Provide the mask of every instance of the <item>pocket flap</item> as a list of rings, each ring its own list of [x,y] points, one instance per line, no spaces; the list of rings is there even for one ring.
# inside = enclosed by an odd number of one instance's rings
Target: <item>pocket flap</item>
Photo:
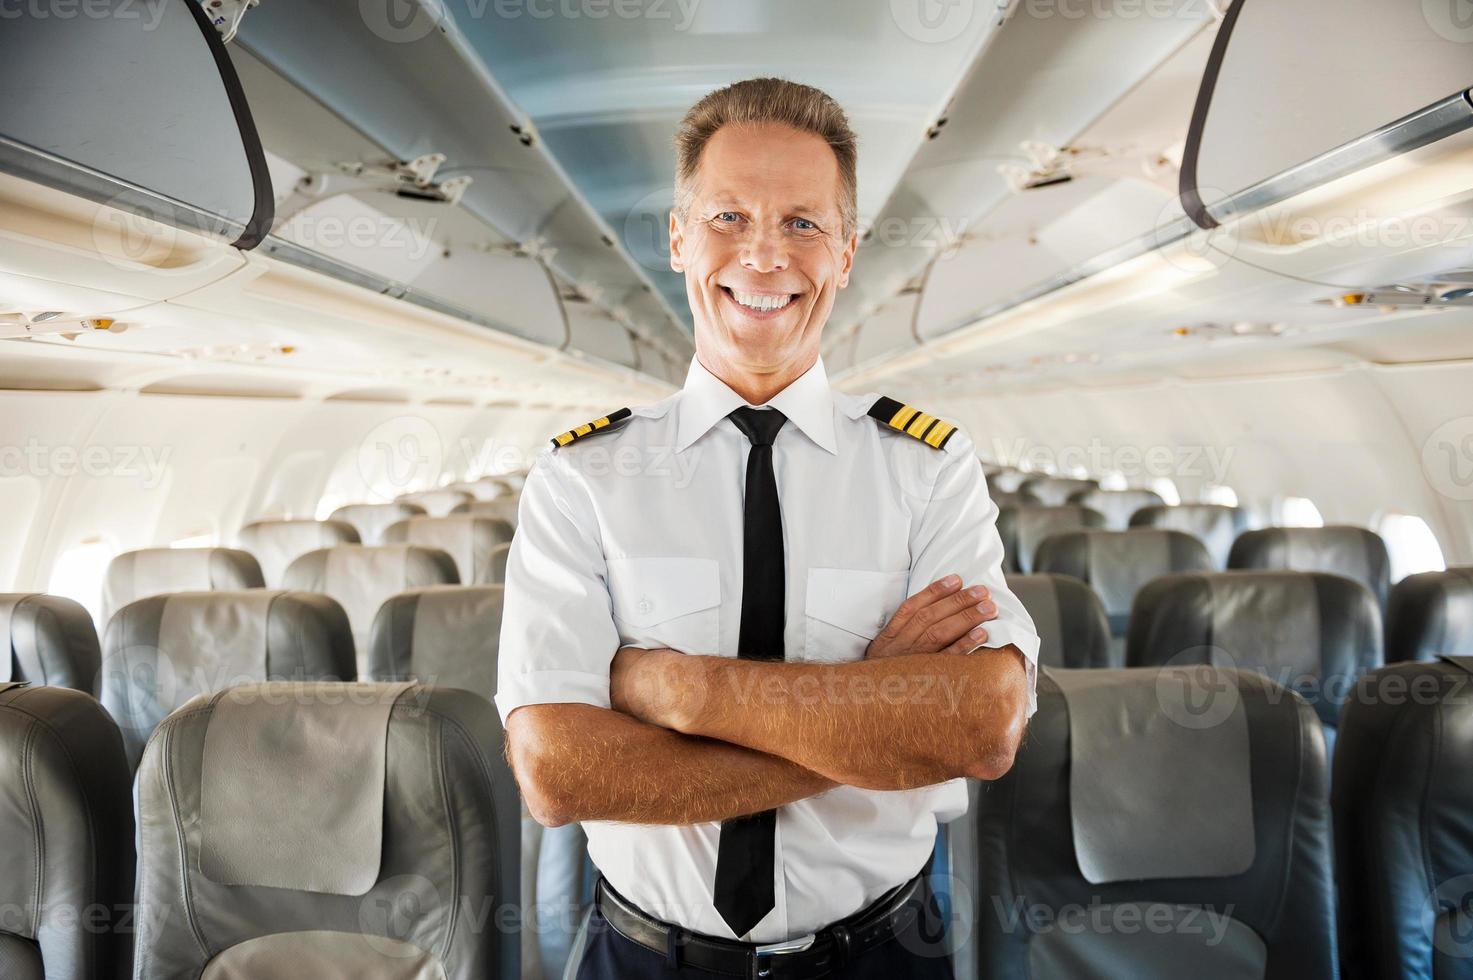
[[[858,635],[873,639],[905,599],[909,571],[890,572],[828,568],[812,568],[807,575],[806,615]]]
[[[642,628],[720,605],[719,564],[713,559],[674,557],[644,557],[607,560],[607,568],[614,615],[630,625]]]

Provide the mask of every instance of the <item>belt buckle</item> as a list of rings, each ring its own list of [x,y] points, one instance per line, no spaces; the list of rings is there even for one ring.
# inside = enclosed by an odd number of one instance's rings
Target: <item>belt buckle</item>
[[[759,945],[753,949],[752,976],[758,978],[765,978],[771,976],[770,968],[763,968],[763,958],[776,957],[807,951],[815,944],[817,936],[814,932],[803,936],[781,942]]]

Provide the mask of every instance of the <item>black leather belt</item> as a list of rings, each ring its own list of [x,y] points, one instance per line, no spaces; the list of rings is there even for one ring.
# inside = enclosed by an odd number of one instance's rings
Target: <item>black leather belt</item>
[[[829,976],[847,961],[896,938],[915,925],[920,908],[921,875],[881,897],[864,910],[808,936],[773,944],[751,944],[705,936],[649,917],[600,878],[595,889],[595,903],[600,914],[620,935],[664,957],[673,949],[681,964],[718,974],[760,980],[777,977],[804,980]]]

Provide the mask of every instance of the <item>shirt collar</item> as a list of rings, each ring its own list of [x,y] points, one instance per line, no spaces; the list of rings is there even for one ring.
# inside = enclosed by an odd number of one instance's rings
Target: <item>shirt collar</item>
[[[765,404],[782,412],[792,423],[818,446],[831,454],[837,453],[833,413],[833,396],[821,357],[807,371]],[[677,452],[682,452],[712,428],[716,423],[747,402],[693,357],[686,381],[677,405]]]

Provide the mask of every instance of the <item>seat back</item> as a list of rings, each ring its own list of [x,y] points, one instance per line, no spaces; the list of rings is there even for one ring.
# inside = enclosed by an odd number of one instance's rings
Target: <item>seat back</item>
[[[1455,567],[1439,572],[1428,572],[1406,576],[1392,588],[1388,597],[1386,620],[1386,659],[1388,663],[1415,660],[1430,661],[1444,655],[1473,656],[1473,567]]]
[[[1108,490],[1095,488],[1073,493],[1067,501],[1091,508],[1104,516],[1106,529],[1123,530],[1130,526],[1131,519],[1137,511],[1149,507],[1164,506],[1164,500],[1153,491],[1142,489]]]
[[[482,477],[472,481],[467,481],[450,485],[447,489],[465,491],[477,500],[488,500],[507,495],[515,495],[517,491],[506,481],[496,477]]]
[[[330,516],[330,520],[350,523],[358,532],[360,543],[367,545],[378,545],[384,543],[383,536],[385,530],[393,524],[412,517],[426,515],[425,509],[417,504],[405,502],[367,503],[345,505],[334,510]]]
[[[394,595],[382,605],[374,621],[368,659],[368,678],[378,681],[414,680],[442,687],[456,687],[475,692],[489,701],[495,697],[503,592],[501,585],[468,585],[421,588]]]
[[[286,568],[292,561],[309,551],[341,544],[360,543],[361,539],[357,529],[350,522],[339,520],[320,521],[312,520],[264,520],[251,523],[242,528],[238,536],[240,546],[255,556],[260,564],[266,585],[272,588],[278,588]]]
[[[294,561],[283,576],[287,589],[325,594],[336,600],[346,613],[353,635],[359,677],[365,675],[373,622],[381,605],[394,594],[419,587],[460,583],[454,559],[444,551],[405,544],[388,544],[379,546],[345,545],[310,552]]]
[[[505,520],[468,515],[453,515],[441,518],[416,517],[391,525],[385,532],[385,543],[410,544],[439,549],[450,555],[456,563],[460,582],[467,584],[488,584],[499,580],[496,575],[495,551],[499,546],[509,543],[513,534],[513,527]]]
[[[454,514],[501,520],[516,528],[520,495],[511,494],[484,501],[471,501],[457,508]]]
[[[237,590],[264,587],[264,579],[260,565],[254,556],[244,550],[211,547],[207,548],[154,548],[131,551],[117,555],[109,564],[105,574],[101,625],[104,629],[111,615],[128,603],[148,596],[181,591]]]
[[[1037,710],[1011,772],[983,788],[975,782],[969,815],[950,825],[954,915],[971,914],[953,925],[957,976],[1106,978],[1187,976],[1209,980],[1256,977],[1268,980],[1329,980],[1337,974],[1326,755],[1320,728],[1308,706],[1261,676],[1244,670],[1171,669],[1040,671]]]
[[[998,508],[1025,506],[1036,506],[1041,505],[1041,501],[1025,489],[1016,492],[992,491],[989,496]]]
[[[1214,567],[1221,569],[1226,568],[1230,551],[1237,536],[1248,528],[1248,512],[1242,508],[1213,504],[1184,504],[1175,506],[1155,505],[1144,507],[1134,512],[1130,519],[1130,526],[1154,527],[1180,531],[1191,534],[1205,544],[1214,561]]]
[[[130,765],[136,768],[148,737],[167,715],[195,695],[265,680],[353,680],[357,674],[351,629],[343,609],[328,596],[313,593],[254,590],[241,592],[179,593],[150,597],[127,605],[112,618],[105,636],[106,663],[102,672],[101,699],[121,729]]]
[[[449,515],[462,505],[472,501],[476,498],[468,491],[451,489],[447,487],[404,494],[396,498],[397,502],[413,504],[422,507],[427,515],[433,517],[441,517]]]
[[[1341,707],[1359,676],[1383,663],[1379,610],[1369,592],[1357,582],[1331,574],[1275,571],[1192,573],[1167,576],[1145,585],[1137,597],[1127,642],[1127,664],[1133,667],[1202,664],[1237,667],[1262,673],[1307,698],[1323,722],[1332,744]]]
[[[1381,609],[1385,609],[1389,591],[1390,556],[1382,538],[1368,529],[1344,525],[1333,525],[1317,528],[1268,528],[1244,533],[1235,541],[1229,556],[1228,567],[1232,569],[1282,569],[1326,572],[1354,579],[1369,588]]]
[[[70,688],[92,694],[96,692],[101,656],[97,633],[90,615],[78,602],[64,597],[35,593],[0,593],[0,641],[5,647],[5,656],[0,659],[0,683],[13,681]]]
[[[1095,480],[1044,476],[1038,476],[1019,483],[1018,490],[1025,491],[1035,497],[1045,506],[1057,506],[1070,502],[1071,497],[1097,488],[1098,484]]]
[[[0,923],[0,968],[7,980],[66,978],[73,980],[122,980],[129,975],[129,906],[132,901],[134,874],[131,783],[118,730],[100,704],[88,694],[61,687],[32,687],[13,682],[0,684],[0,892],[4,918]]]
[[[1389,665],[1362,678],[1343,713],[1334,764],[1334,813],[1340,905],[1340,937],[1347,979],[1391,977],[1466,978],[1473,974],[1473,943],[1468,910],[1473,907],[1473,788],[1473,664],[1461,657]]]
[[[1104,607],[1095,592],[1085,582],[1068,575],[1034,574],[1007,576],[1007,585],[1028,611],[1041,642],[1038,661],[1041,666],[1073,668],[1123,667],[1123,657],[1117,658],[1112,646],[1109,624]]]
[[[499,917],[518,905],[518,794],[503,757],[503,736],[493,708],[471,692],[408,684],[269,683],[196,697],[164,721],[145,753],[136,784],[140,818],[138,980],[257,977],[372,977],[376,980],[515,980],[519,971],[518,942]]]
[[[1056,506],[1023,506],[1000,509],[997,521],[997,528],[1004,547],[1006,569],[1030,574],[1033,570],[1033,560],[1039,544],[1050,535],[1073,530],[1103,528],[1104,519],[1099,513],[1079,505],[1067,504]]]
[[[1186,533],[1152,528],[1136,528],[1123,531],[1091,531],[1067,532],[1051,536],[1041,543],[1035,556],[1034,567],[1039,572],[1070,575],[1088,582],[1101,599],[1109,619],[1112,637],[1124,637],[1135,596],[1146,583],[1163,575],[1179,572],[1211,570],[1211,559],[1202,543]]]

